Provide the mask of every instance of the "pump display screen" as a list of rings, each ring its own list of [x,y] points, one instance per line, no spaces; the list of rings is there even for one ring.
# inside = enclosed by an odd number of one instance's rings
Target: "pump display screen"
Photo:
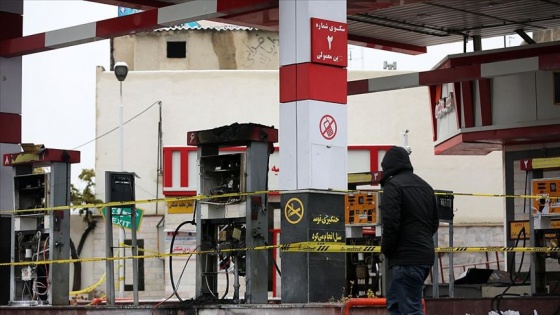
[[[533,211],[535,214],[538,210],[544,214],[556,213],[560,214],[560,191],[558,191],[558,187],[560,184],[560,178],[552,178],[550,179],[537,179],[533,180],[532,187],[533,191],[533,195],[538,195],[543,197],[541,198],[534,198],[532,202],[533,207]]]

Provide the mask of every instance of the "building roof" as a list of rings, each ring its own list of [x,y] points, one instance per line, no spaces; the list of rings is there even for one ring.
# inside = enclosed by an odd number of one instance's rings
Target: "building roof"
[[[415,54],[426,52],[426,47],[436,45],[463,41],[474,36],[485,38],[521,33],[523,38],[529,32],[556,28],[560,26],[560,2],[556,0],[399,0],[369,1],[347,0],[348,39],[350,43],[379,49]],[[225,23],[249,26],[270,30],[279,30],[279,0],[234,1],[229,13],[213,20]],[[88,0],[101,3],[127,6],[147,10],[190,2],[190,0]]]
[[[203,26],[197,23],[199,25],[193,26],[188,24],[184,24],[170,27],[158,28],[153,31],[160,32],[176,31],[191,30],[203,30],[226,31],[244,31],[257,30],[256,28],[248,27],[233,25],[219,25]]]

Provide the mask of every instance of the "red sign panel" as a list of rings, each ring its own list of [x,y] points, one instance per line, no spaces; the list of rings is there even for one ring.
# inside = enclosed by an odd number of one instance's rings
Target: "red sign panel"
[[[347,24],[339,22],[315,18],[311,18],[311,62],[325,64],[343,67],[347,67],[347,57],[348,35]]]

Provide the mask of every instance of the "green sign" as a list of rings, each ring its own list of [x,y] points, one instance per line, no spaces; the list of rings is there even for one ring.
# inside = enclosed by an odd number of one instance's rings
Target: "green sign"
[[[131,214],[131,207],[112,207],[112,224],[121,227],[128,229],[131,229],[132,225]],[[136,230],[139,231],[140,227],[143,216],[144,210],[136,208]],[[102,214],[105,220],[106,217],[106,208],[102,208]]]

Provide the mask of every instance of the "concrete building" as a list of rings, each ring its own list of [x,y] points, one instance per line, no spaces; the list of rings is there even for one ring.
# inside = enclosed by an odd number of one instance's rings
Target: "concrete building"
[[[193,70],[278,70],[279,37],[278,33],[237,26],[226,26],[222,25],[193,28],[179,26],[161,29],[154,31],[114,38],[112,60],[126,62],[131,71],[158,71]]]
[[[272,126],[279,126],[278,93],[278,33],[236,27],[227,29],[213,28],[190,30],[173,28],[123,37],[114,39],[113,61],[127,61],[131,70],[123,83],[124,125],[124,169],[139,174],[136,183],[136,200],[162,198],[161,157],[158,152],[158,123],[162,122],[162,142],[164,146],[186,146],[188,131],[207,129],[239,122],[249,122]],[[390,144],[403,145],[403,130],[408,130],[408,143],[412,148],[411,159],[417,173],[438,189],[467,193],[502,194],[503,190],[502,152],[495,152],[482,156],[435,156],[432,138],[430,106],[428,88],[416,88],[348,97],[348,142],[350,146]],[[454,246],[501,246],[504,242],[504,198],[455,196]],[[112,71],[99,68],[97,74],[96,167],[97,197],[104,200],[104,173],[119,169],[118,132],[111,132],[118,126],[119,84]],[[142,240],[146,253],[169,253],[170,233],[182,222],[193,217],[189,214],[168,214],[166,202],[137,204],[145,211],[138,238]],[[173,292],[169,280],[169,264],[167,259],[152,258],[144,261],[144,290],[139,293],[143,299],[168,297]],[[104,262],[95,262],[83,267],[83,285],[95,283],[104,273]],[[99,224],[90,243],[90,255],[95,257],[105,256],[103,225]],[[195,270],[192,259],[185,272],[179,291],[182,298],[194,297],[194,278],[187,275]],[[483,252],[465,255],[455,255],[455,265],[467,265],[488,261]],[[348,71],[348,81],[399,74],[394,72]],[[349,159],[349,171],[368,171],[367,167],[358,159]],[[190,163],[191,189],[196,189],[195,152]],[[441,225],[439,237],[441,246],[448,244],[447,225]],[[193,249],[194,243],[187,232],[180,245],[184,249]],[[186,258],[173,266],[176,282]],[[457,277],[464,269],[459,266],[454,272]],[[447,266],[447,255],[443,255],[442,263]],[[131,297],[131,292],[126,291],[125,296]],[[501,253],[497,259],[504,260]]]

